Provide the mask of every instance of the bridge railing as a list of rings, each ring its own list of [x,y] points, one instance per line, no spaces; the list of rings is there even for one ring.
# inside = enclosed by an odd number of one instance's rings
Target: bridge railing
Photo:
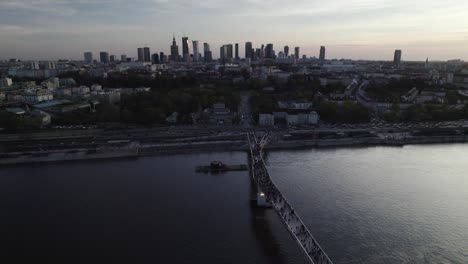
[[[262,157],[261,150],[254,135],[249,134],[248,139],[250,148],[250,152],[252,160],[252,171],[254,179],[273,207],[279,215],[285,225],[312,262],[316,264],[332,264],[332,262],[323,250],[307,228],[296,212],[271,178],[269,174],[264,161]]]

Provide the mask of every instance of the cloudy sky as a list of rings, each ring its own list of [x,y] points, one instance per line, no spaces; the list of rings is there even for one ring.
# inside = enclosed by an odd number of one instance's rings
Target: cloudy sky
[[[285,45],[301,47],[301,55],[318,56],[320,44],[327,46],[327,58],[378,59],[392,59],[394,49],[402,49],[404,60],[423,60],[427,57],[433,60],[460,58],[468,61],[468,0],[297,0],[293,1],[275,0],[204,0],[200,1],[180,0],[0,0],[0,58],[41,59],[56,59],[60,58],[81,59],[83,51],[108,51],[114,55],[127,54],[131,57],[136,56],[136,47],[149,46],[152,50],[168,52],[174,32],[180,47],[180,38],[184,33],[191,39],[210,43],[215,57],[219,55],[219,45],[239,42],[242,55],[245,41],[252,41],[255,47],[263,44],[274,43],[275,50],[279,51]]]

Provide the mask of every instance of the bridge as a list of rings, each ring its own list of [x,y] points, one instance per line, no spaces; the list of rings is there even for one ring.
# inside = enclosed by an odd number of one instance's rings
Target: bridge
[[[247,133],[250,151],[252,177],[257,186],[257,199],[258,205],[265,206],[271,206],[278,214],[288,230],[296,240],[311,262],[315,264],[332,264],[332,262],[312,235],[291,205],[284,196],[271,178],[266,167],[263,157],[263,148],[266,144],[268,140],[268,134],[263,135],[260,139],[253,133]]]

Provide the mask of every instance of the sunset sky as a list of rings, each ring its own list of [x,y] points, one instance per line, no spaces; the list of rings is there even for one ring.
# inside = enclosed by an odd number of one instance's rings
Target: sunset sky
[[[444,60],[458,58],[468,60],[468,0],[440,0],[436,1],[418,0],[326,0],[298,0],[294,1],[274,0],[238,0],[234,1],[214,0],[193,1],[177,0],[0,0],[0,58],[39,59],[81,59],[84,51],[93,51],[97,57],[99,51],[106,51],[116,55],[125,54],[135,58],[137,47],[150,46],[152,52],[164,51],[168,54],[174,32],[180,49],[180,39],[184,33],[191,40],[210,43],[215,58],[219,56],[219,45],[239,42],[241,58],[244,54],[244,43],[251,40],[255,47],[272,42],[277,53],[285,45],[301,47],[301,55],[318,56],[320,45],[327,46],[327,58],[376,59],[392,60],[394,49],[403,49],[403,60]]]

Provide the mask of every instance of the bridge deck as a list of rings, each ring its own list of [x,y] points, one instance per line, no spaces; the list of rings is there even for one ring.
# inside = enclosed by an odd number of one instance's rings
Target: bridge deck
[[[270,177],[264,161],[262,157],[261,148],[259,143],[255,135],[249,133],[248,138],[250,149],[253,177],[261,191],[265,194],[272,206],[279,215],[282,221],[307,255],[310,261],[315,264],[332,264],[332,262],[323,250],[299,217],[297,213],[290,204]]]

